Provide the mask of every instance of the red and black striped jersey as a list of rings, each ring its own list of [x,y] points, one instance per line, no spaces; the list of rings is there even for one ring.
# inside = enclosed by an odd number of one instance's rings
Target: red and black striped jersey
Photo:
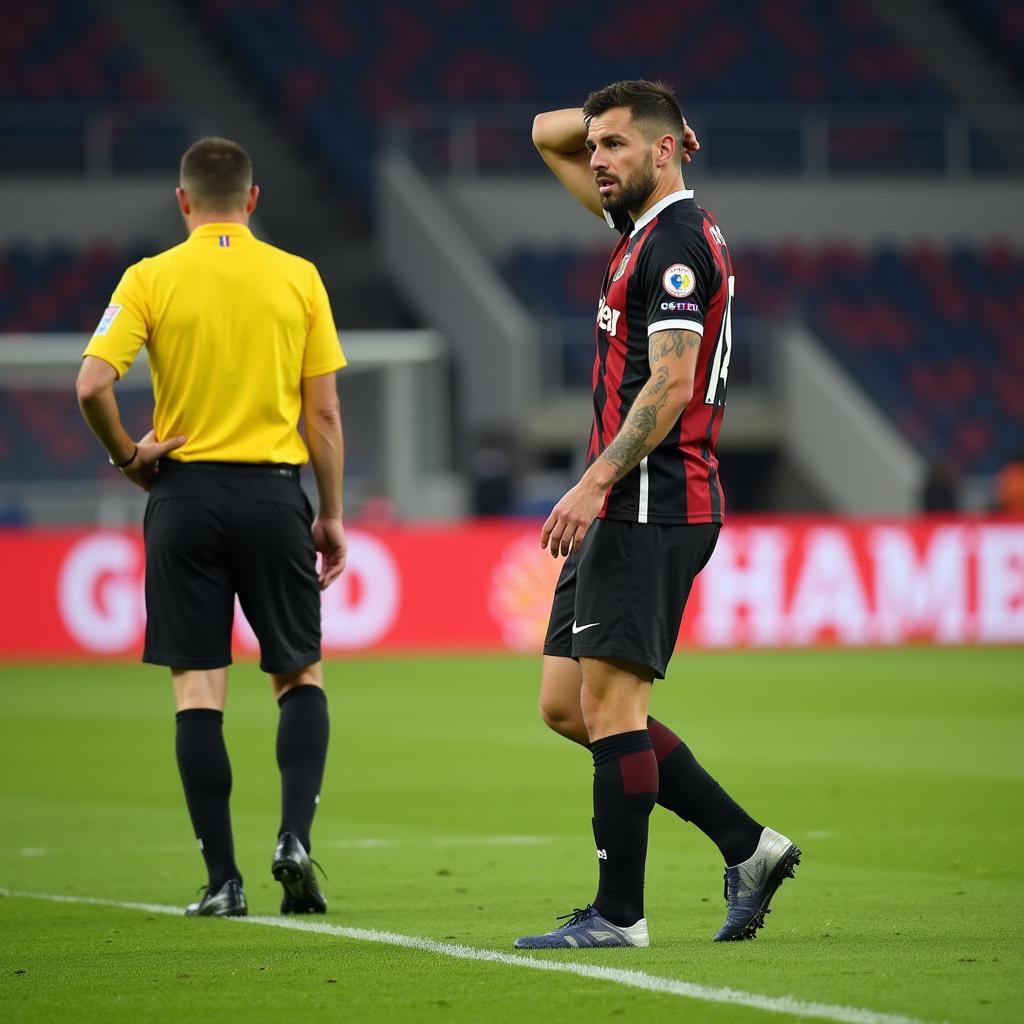
[[[702,336],[696,366],[692,399],[661,443],[609,491],[600,516],[607,519],[670,524],[723,522],[724,503],[715,449],[724,411],[731,342],[731,302],[735,286],[727,244],[713,217],[693,200],[693,191],[685,190],[668,195],[633,223],[625,212],[605,217],[622,235],[606,270],[598,308],[593,385],[594,420],[586,463],[591,464],[617,434],[639,392],[650,378],[649,338],[661,330],[686,329]]]

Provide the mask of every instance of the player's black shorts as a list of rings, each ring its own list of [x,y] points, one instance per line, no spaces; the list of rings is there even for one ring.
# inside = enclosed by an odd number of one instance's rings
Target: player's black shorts
[[[262,671],[273,673],[292,672],[321,660],[320,598],[315,549],[311,536],[312,510],[300,484],[297,466],[226,463],[179,463],[164,458],[150,492],[144,522],[146,561],[145,589],[147,620],[143,661],[183,669],[219,668],[231,664],[231,639],[235,594],[260,643]]]
[[[717,524],[666,525],[598,519],[593,522],[578,553],[567,558],[557,583],[543,653],[572,658],[589,657],[620,658],[653,668],[656,678],[663,678],[678,637],[683,612],[693,581],[712,555],[721,525]]]

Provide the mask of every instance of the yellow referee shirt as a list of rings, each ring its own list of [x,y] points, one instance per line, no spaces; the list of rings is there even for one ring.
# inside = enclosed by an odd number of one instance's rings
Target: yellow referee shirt
[[[205,461],[302,464],[309,456],[297,428],[301,407],[300,379],[333,372],[346,365],[323,283],[314,264],[255,239],[248,227],[233,222],[200,225],[184,243],[127,268],[84,354],[102,358],[113,366],[119,378],[127,371],[142,345],[147,346],[155,397],[154,424],[157,440],[184,434],[188,441],[168,457],[186,462]]]

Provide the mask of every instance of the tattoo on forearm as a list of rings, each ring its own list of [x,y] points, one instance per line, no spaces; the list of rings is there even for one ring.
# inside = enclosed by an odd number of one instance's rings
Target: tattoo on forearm
[[[670,354],[681,357],[687,348],[699,348],[702,339],[695,332],[679,329],[674,329],[658,332],[651,336],[649,343],[649,356],[652,366]]]
[[[669,382],[669,371],[667,367],[661,366],[658,370],[656,377],[652,377],[647,386],[652,394],[657,394],[665,390]]]
[[[657,332],[649,339],[649,360],[653,374],[635,401],[618,433],[599,457],[615,469],[615,481],[620,480],[654,449],[664,436],[665,430],[652,437],[657,427],[660,413],[668,401],[672,374],[668,365],[662,362],[671,356],[679,359],[689,350],[699,349],[701,338],[696,332],[683,329],[672,329]]]
[[[616,469],[616,482],[633,469],[660,441],[661,437],[650,439],[658,424],[659,413],[668,401],[669,371],[667,367],[659,367],[658,371],[648,382],[635,401],[618,433],[599,457]]]

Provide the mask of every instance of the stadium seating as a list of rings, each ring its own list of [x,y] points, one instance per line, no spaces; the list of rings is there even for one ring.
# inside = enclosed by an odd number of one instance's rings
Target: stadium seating
[[[182,115],[158,103],[162,98],[158,81],[144,69],[136,55],[122,44],[113,28],[90,3],[73,0],[41,0],[28,4],[6,4],[0,36],[0,169],[6,172],[38,169],[79,171],[96,159],[97,140],[103,136],[101,160],[121,170],[140,170],[172,164],[186,143],[188,131]]]
[[[891,103],[948,103],[944,89],[924,72],[911,52],[889,35],[865,3],[824,4],[806,0],[771,3],[734,0],[724,22],[719,5],[707,0],[684,0],[669,6],[644,0],[625,5],[605,0],[548,4],[533,0],[474,5],[463,0],[354,4],[276,0],[192,0],[205,20],[296,134],[325,160],[339,181],[365,194],[372,178],[372,157],[386,118],[414,105],[521,103],[528,108],[579,104],[580,90],[620,78],[661,77],[675,84],[683,101],[759,103],[867,105],[877,113]],[[511,143],[506,135],[482,133],[481,146],[502,149],[517,143],[532,162],[526,129]],[[895,159],[901,152],[900,137],[883,128],[874,134],[882,158]],[[722,163],[751,161],[750,147],[715,146]],[[443,138],[426,136],[416,155],[427,163],[445,146]],[[793,132],[784,159],[799,159],[799,141]]]
[[[159,98],[159,90],[154,79],[142,69],[135,57],[119,43],[110,25],[101,19],[91,4],[77,0],[36,0],[29,4],[10,4],[4,6],[3,31],[0,35],[0,99],[63,99],[119,101],[124,100],[147,101]]]
[[[157,251],[157,246],[144,242],[139,242],[119,250],[104,244],[96,244],[79,251],[69,246],[54,246],[40,249],[17,243],[0,252],[0,333],[92,331],[125,267]]]
[[[1024,253],[1001,245],[943,250],[928,246],[864,250],[849,246],[810,248],[779,246],[741,249],[733,254],[738,286],[734,332],[739,360],[755,340],[760,320],[804,319],[833,355],[926,458],[950,457],[962,472],[993,472],[1019,447],[1024,433],[1024,349],[1021,345],[1019,324],[1024,320]],[[509,281],[532,309],[540,313],[560,346],[564,379],[589,382],[597,286],[608,252],[518,251],[503,266]]]
[[[1019,324],[1024,318],[1024,253],[1007,247],[937,249],[933,247],[860,249],[849,246],[780,246],[739,249],[734,255],[738,283],[735,328],[738,378],[762,324],[794,317],[804,319],[847,371],[926,457],[952,456],[963,472],[993,472],[1019,445],[1024,433],[1024,352],[1019,343]],[[125,251],[97,245],[78,253],[65,246],[38,252],[19,245],[0,253],[0,332],[90,331],[125,266],[154,250],[142,242]],[[596,284],[605,266],[606,250],[519,250],[501,267],[512,286],[543,322],[558,351],[564,381],[587,382],[590,376]],[[6,478],[39,478],[96,472],[98,464],[80,463],[78,413],[70,392],[63,404],[36,392],[0,392],[0,450]],[[149,416],[148,393],[125,391],[129,417]],[[28,434],[32,444],[12,444],[12,438]]]
[[[992,472],[1019,447],[1024,433],[1024,350],[1019,343],[1019,324],[1024,318],[1024,253],[998,244],[981,249],[932,247],[860,249],[850,246],[805,247],[785,245],[740,249],[733,254],[738,282],[734,331],[738,346],[733,360],[739,380],[762,325],[796,317],[805,320],[845,369],[926,457],[951,456],[963,472]],[[125,266],[154,250],[142,242],[125,251],[97,245],[78,253],[65,246],[37,252],[19,245],[0,253],[0,332],[91,331]],[[592,365],[595,288],[607,258],[606,250],[518,250],[502,264],[506,278],[544,325],[561,361],[561,379],[587,383]],[[78,415],[72,393],[55,403],[52,393],[0,391],[0,457],[7,480],[93,474],[103,468],[96,460],[81,462]],[[128,413],[143,424],[149,413],[148,392],[125,391]],[[13,444],[13,438],[28,435],[31,445]]]
[[[79,251],[67,245],[38,250],[19,244],[0,252],[0,334],[36,332],[81,332],[83,343],[97,323],[125,267],[157,249],[145,242],[120,250],[98,244]],[[0,480],[77,479],[103,475],[107,470],[102,454],[83,427],[71,380],[63,391],[0,387]],[[152,401],[149,390],[122,389],[119,394],[123,420],[134,437],[145,433],[151,425]],[[37,344],[46,345],[45,339],[37,339]]]
[[[0,389],[0,480],[11,481],[88,479],[109,476],[110,470],[103,452],[84,425],[71,381],[64,391],[25,389]],[[121,389],[117,397],[123,421],[132,437],[143,436],[152,426],[152,395],[148,389]]]

